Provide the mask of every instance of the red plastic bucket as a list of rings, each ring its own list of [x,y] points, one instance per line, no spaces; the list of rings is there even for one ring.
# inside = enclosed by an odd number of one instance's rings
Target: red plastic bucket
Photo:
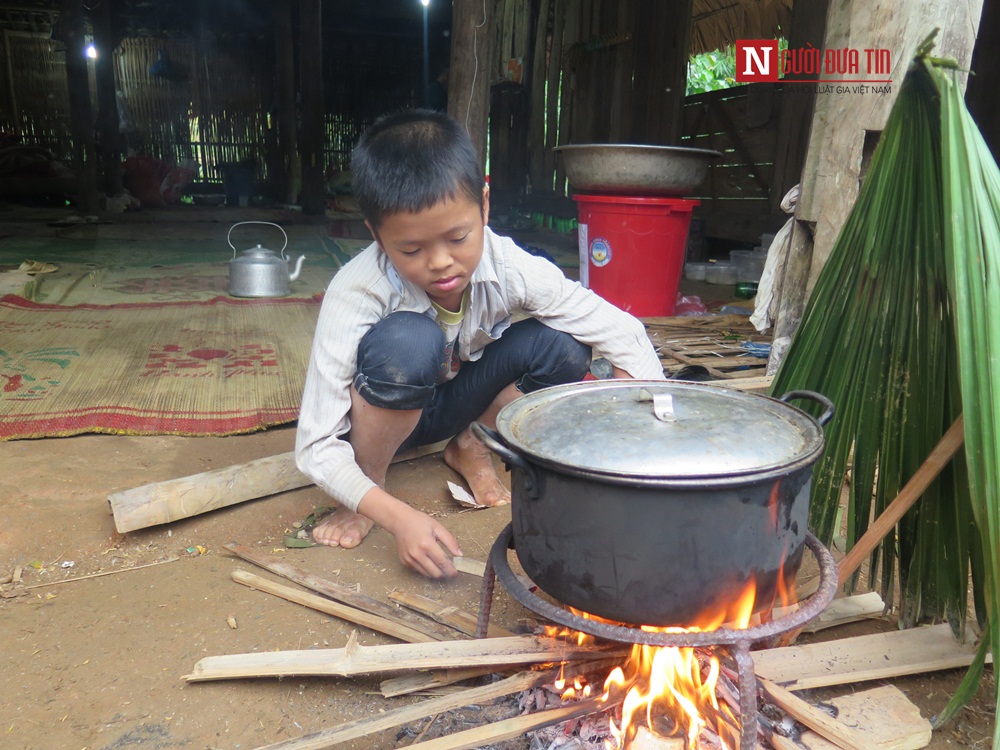
[[[638,317],[673,315],[693,209],[700,201],[691,199],[580,194],[572,196],[578,205],[580,279],[583,285],[620,308]]]

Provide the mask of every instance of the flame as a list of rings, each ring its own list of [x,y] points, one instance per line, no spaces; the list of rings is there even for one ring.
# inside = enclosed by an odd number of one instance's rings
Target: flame
[[[738,720],[727,705],[718,702],[717,687],[721,670],[719,660],[712,654],[699,656],[695,649],[634,645],[624,667],[615,667],[604,681],[603,697],[606,701],[611,694],[624,695],[619,724],[612,718],[609,726],[611,737],[605,741],[606,750],[626,750],[641,726],[646,726],[651,733],[683,737],[687,748],[697,748],[699,736],[707,726],[717,735],[723,747],[728,748],[727,739]],[[760,623],[755,611],[763,610],[767,617],[777,602],[788,607],[796,602],[783,568],[778,573],[772,600],[758,607],[758,588],[755,580],[749,580],[738,594],[717,611],[706,613],[690,628],[664,628],[642,625],[641,629],[650,632],[679,633],[712,631],[724,626],[731,629],[746,629]],[[589,694],[590,687],[577,677],[568,689],[561,674],[556,690],[563,691],[564,700]],[[549,634],[575,638],[581,644],[593,640],[591,636],[566,629],[548,628]],[[593,620],[613,624],[621,624],[573,609],[574,614]],[[660,721],[665,716],[669,722]]]

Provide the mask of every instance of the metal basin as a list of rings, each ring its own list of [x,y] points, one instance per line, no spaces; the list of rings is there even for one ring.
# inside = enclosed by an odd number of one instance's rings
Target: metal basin
[[[717,151],[667,146],[616,144],[583,144],[559,146],[553,149],[561,154],[570,185],[577,191],[615,194],[681,196],[690,193],[704,181],[711,160],[721,155]]]

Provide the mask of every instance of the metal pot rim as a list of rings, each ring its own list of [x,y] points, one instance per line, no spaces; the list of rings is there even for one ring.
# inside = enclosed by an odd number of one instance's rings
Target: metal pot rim
[[[819,421],[783,400],[697,383],[674,381],[609,380],[567,384],[529,393],[503,408],[497,418],[497,429],[505,445],[531,461],[553,469],[612,483],[643,484],[660,487],[734,486],[785,474],[815,462],[824,449],[824,435]]]

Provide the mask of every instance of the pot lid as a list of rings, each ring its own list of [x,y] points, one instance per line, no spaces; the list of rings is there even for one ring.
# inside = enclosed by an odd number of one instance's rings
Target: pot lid
[[[823,449],[824,439],[819,423],[807,414],[781,400],[707,385],[674,381],[609,380],[583,382],[548,388],[523,396],[502,409],[497,418],[497,429],[510,446],[534,460],[593,473],[650,478],[685,478],[734,476],[776,469],[817,455]]]

